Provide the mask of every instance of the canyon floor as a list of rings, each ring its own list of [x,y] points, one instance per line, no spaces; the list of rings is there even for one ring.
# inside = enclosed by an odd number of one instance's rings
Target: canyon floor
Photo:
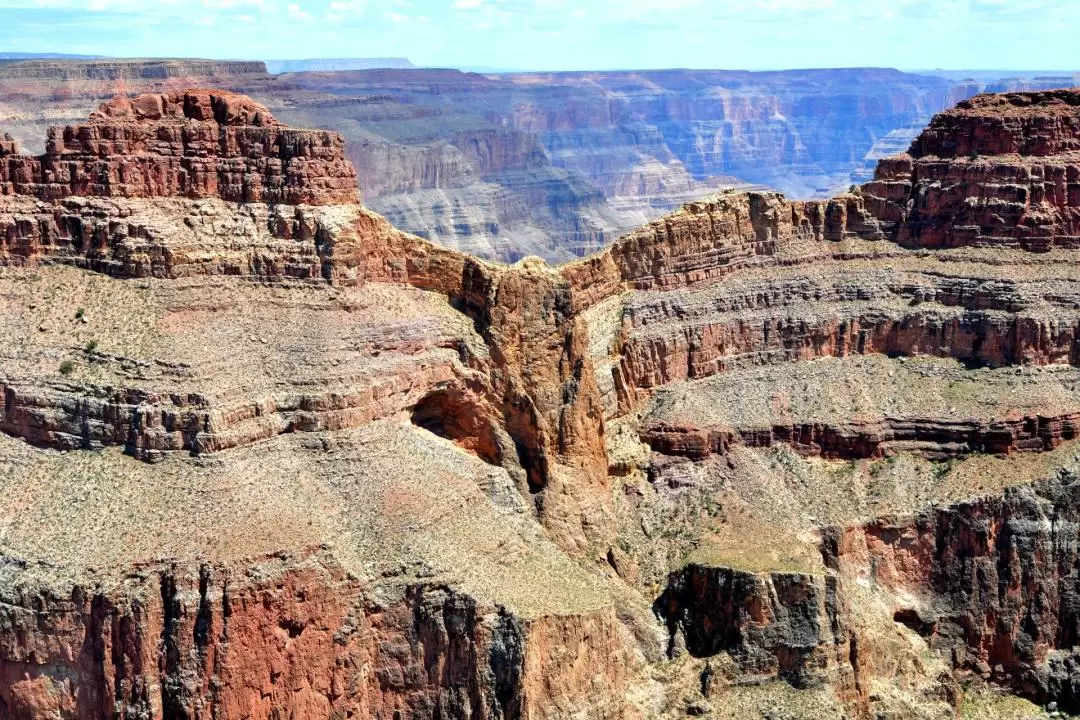
[[[331,131],[290,128],[259,102],[224,90],[169,90],[105,102],[84,123],[50,131],[43,154],[27,154],[11,136],[0,144],[0,491],[0,719],[181,718],[1036,718],[1080,712],[1080,257],[1080,91],[978,95],[937,116],[905,152],[882,160],[869,182],[829,199],[796,201],[772,191],[712,193],[627,233],[604,250],[558,266],[533,257],[504,265],[409,235],[364,207],[344,138]]]

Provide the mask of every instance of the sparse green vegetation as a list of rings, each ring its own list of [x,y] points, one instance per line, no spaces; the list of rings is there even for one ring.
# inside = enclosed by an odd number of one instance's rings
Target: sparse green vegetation
[[[69,360],[65,360],[60,364],[59,369],[60,374],[66,377],[70,375],[74,372],[75,368],[75,363]]]
[[[958,710],[958,717],[964,720],[1032,720],[1048,717],[1039,707],[1026,700],[987,688],[968,688]]]
[[[95,340],[91,340],[87,342],[85,348],[86,352],[91,353],[95,352],[98,347],[98,342]]]
[[[75,319],[80,320],[85,316],[85,308],[80,307],[76,311],[75,315]]]
[[[943,462],[938,462],[933,464],[933,474],[935,481],[941,481],[948,477],[951,473],[953,471],[956,460],[954,459],[950,459]]]
[[[891,473],[895,467],[898,460],[897,455],[890,454],[881,459],[871,462],[869,466],[869,473],[872,479],[879,479]]]

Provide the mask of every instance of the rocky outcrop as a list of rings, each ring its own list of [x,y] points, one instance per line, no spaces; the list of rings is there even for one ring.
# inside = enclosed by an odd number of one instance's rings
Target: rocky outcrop
[[[957,85],[951,80],[872,69],[762,73],[691,71],[484,75],[432,69],[376,69],[348,72],[304,72],[271,78],[244,63],[90,61],[6,64],[18,77],[0,77],[0,115],[27,147],[38,151],[40,131],[57,116],[79,120],[97,102],[117,92],[167,92],[194,85],[224,87],[255,96],[293,125],[333,129],[345,135],[368,205],[406,231],[487,259],[513,262],[531,254],[559,263],[596,251],[625,233],[721,187],[769,186],[799,198],[824,197],[848,185],[851,172],[870,152],[876,165],[875,142],[900,128],[915,133],[932,114],[990,85]],[[1012,82],[1010,88],[1054,86],[1066,77]],[[47,98],[49,118],[40,109]]]
[[[957,158],[968,155],[1014,155],[1044,157],[1060,155],[1080,150],[1080,121],[1077,116],[1080,105],[1080,93],[1074,90],[1055,90],[1043,92],[1015,93],[995,95],[982,95],[958,103],[956,107],[937,115],[926,130],[913,143],[910,153],[914,158],[933,156],[940,158]]]
[[[940,260],[903,253],[912,229],[935,222],[956,231],[958,219],[946,211],[925,222],[915,217],[923,205],[881,200],[881,180],[827,202],[793,202],[768,193],[729,193],[685,206],[681,211],[623,238],[607,251],[561,270],[575,289],[575,305],[582,312],[630,289],[637,291],[624,299],[614,384],[624,411],[648,395],[648,389],[750,365],[866,353],[939,355],[997,367],[1017,363],[1049,364],[1075,361],[1075,289],[1055,280],[1054,292],[1042,292],[1038,278],[1029,277],[1019,256],[1005,278],[961,264],[962,258],[946,257],[958,269],[942,272]],[[1021,235],[1031,214],[993,216],[1004,234]],[[1065,219],[1050,244],[1064,248],[1072,247]],[[911,162],[903,157],[881,162],[879,177]],[[996,185],[984,178],[963,186],[983,195]],[[984,203],[966,203],[967,208],[990,207]],[[931,183],[930,193],[949,186]]]
[[[939,115],[913,143],[909,153],[881,162],[874,181],[861,188],[868,209],[881,221],[888,224],[900,244],[914,247],[1011,246],[1042,252],[1054,247],[1075,248],[1080,231],[1080,162],[1076,153],[1080,150],[1080,93],[1072,89],[1046,92],[1003,95],[981,95]]]
[[[861,718],[879,710],[882,683],[902,676],[914,702],[958,702],[954,673],[972,669],[1033,699],[1073,705],[1071,547],[1074,477],[981,500],[865,522],[893,500],[906,508],[959,497],[995,472],[1027,478],[1062,460],[1080,422],[1075,368],[1079,364],[1080,292],[1070,245],[1056,234],[1050,256],[1010,247],[911,248],[904,233],[919,224],[899,188],[868,187],[827,201],[789,201],[774,192],[721,192],[628,235],[604,252],[554,270],[535,257],[504,267],[434,245],[361,208],[339,136],[282,127],[261,104],[231,94],[191,90],[110,102],[86,125],[53,134],[53,147],[37,159],[0,146],[6,181],[0,200],[0,366],[0,489],[16,503],[0,513],[0,716],[121,717],[624,717],[661,715],[684,702],[674,676],[726,654],[729,689],[780,684],[830,696]],[[529,137],[464,131],[456,149],[487,174],[543,170]],[[1073,105],[1055,95],[1028,95],[1023,113],[1066,118],[1056,124],[1022,119],[1018,133],[1045,127],[1050,150],[1062,150]],[[666,626],[671,667],[654,667],[658,693],[639,672],[661,629],[643,617],[665,576],[668,585],[652,607]],[[1025,451],[1042,453],[986,461],[959,477],[926,461]],[[923,177],[925,163],[971,161],[912,153],[879,170]],[[982,98],[956,113],[991,113]],[[906,647],[895,668],[880,658]],[[1000,227],[1028,227],[1001,214]]]
[[[170,394],[144,386],[117,389],[68,383],[52,386],[0,384],[3,395],[0,431],[39,446],[69,450],[120,447],[141,460],[156,461],[171,453],[184,451],[201,456],[259,442],[285,433],[334,431],[354,428],[413,409],[434,390],[458,382],[461,370],[448,358],[423,357],[413,373],[373,372],[371,377],[317,396],[291,393],[267,397],[245,397],[207,398],[196,393]],[[161,368],[167,373],[192,374],[190,367]],[[93,360],[106,364],[118,360],[99,356]],[[456,413],[467,414],[473,409],[458,408]]]
[[[1075,688],[1076,602],[1075,560],[1077,535],[1078,479],[1067,473],[1036,487],[1011,489],[1002,497],[986,498],[951,507],[931,510],[912,518],[886,518],[845,530],[834,530],[824,544],[826,563],[854,578],[871,581],[896,594],[895,618],[929,639],[931,646],[947,654],[957,666],[981,673],[1042,704],[1053,700],[1069,712],[1080,708],[1080,699]]]
[[[1022,450],[1048,451],[1080,436],[1080,413],[1069,413],[1059,417],[1030,417],[987,422],[969,419],[931,418],[887,418],[882,421],[854,422],[840,426],[817,423],[743,429],[682,427],[659,423],[649,425],[642,429],[641,439],[659,454],[702,460],[712,454],[725,454],[734,443],[763,449],[783,443],[804,454],[834,459],[878,458],[899,451],[916,453],[934,460],[945,460],[973,453],[1006,454]]]
[[[523,620],[505,608],[483,605],[467,595],[446,587],[420,584],[374,590],[362,586],[323,551],[299,556],[284,555],[257,560],[244,572],[214,565],[142,567],[116,593],[76,585],[65,597],[23,587],[15,597],[5,597],[0,616],[0,711],[14,720],[44,717],[193,717],[209,714],[223,718],[296,716],[421,717],[470,718],[554,717],[571,708],[606,716],[625,679],[613,676],[595,685],[593,672],[580,673],[618,643],[613,616]],[[1,571],[16,575],[20,569],[9,564]]]
[[[851,171],[871,149],[874,139],[928,117],[954,101],[952,81],[874,69],[764,73],[687,71],[478,75],[448,70],[383,70],[286,76],[326,105],[304,101],[278,110],[290,122],[334,126],[362,149],[353,154],[369,204],[399,227],[445,245],[505,261],[521,259],[515,250],[562,262],[598,250],[624,233],[719,188],[763,184],[799,197],[825,197],[848,184]],[[291,90],[270,86],[267,94],[289,96]],[[349,122],[341,122],[341,103],[349,103]]]
[[[713,657],[722,652],[729,653],[747,676],[778,676],[798,688],[810,688],[829,683],[842,694],[856,695],[856,667],[851,666],[857,655],[856,640],[849,636],[842,617],[845,610],[836,578],[788,573],[757,574],[730,569],[689,565],[674,575],[653,608],[669,628],[670,640],[669,652],[675,654],[676,647],[683,647],[694,657]]]
[[[342,139],[328,132],[285,129],[277,125],[269,111],[252,101],[229,93],[192,92],[141,96],[132,101],[122,98],[101,107],[89,124],[52,132],[45,155],[38,157],[7,156],[0,167],[0,192],[9,195],[30,195],[47,201],[79,196],[138,198],[157,197],[221,198],[227,201],[298,205],[322,205],[358,202],[354,170],[344,158]]]
[[[65,147],[78,142],[81,150],[56,151],[39,161],[60,157],[76,178],[109,168],[96,182],[76,183],[54,192],[55,184],[12,182],[0,212],[0,258],[7,264],[65,263],[123,278],[189,278],[238,275],[263,280],[300,280],[344,286],[395,283],[437,293],[472,322],[487,348],[478,360],[466,336],[396,340],[400,328],[387,327],[383,371],[369,366],[317,390],[287,381],[283,391],[249,394],[236,386],[223,393],[169,390],[159,382],[71,385],[13,379],[4,383],[3,430],[45,447],[92,448],[117,445],[142,459],[159,460],[170,452],[215,453],[287,433],[341,430],[408,413],[442,392],[459,399],[450,410],[481,418],[466,425],[484,433],[484,442],[465,440],[453,420],[444,420],[441,430],[527,478],[526,488],[566,498],[568,482],[602,485],[606,462],[596,381],[585,351],[588,330],[572,310],[570,283],[541,263],[528,261],[511,268],[493,266],[402,233],[357,205],[355,183],[337,135],[282,128],[262,106],[240,96],[195,91],[172,95],[146,95],[105,105],[89,125],[64,131]],[[196,138],[209,132],[221,140],[210,148],[216,173],[190,174],[188,146],[161,151],[153,138]],[[603,535],[602,507],[560,509],[556,498],[543,510],[577,526],[568,536]],[[150,362],[144,365],[171,377],[202,374],[202,369]],[[231,184],[231,172],[252,163],[272,173],[265,177],[243,170],[244,186]],[[128,359],[100,357],[88,350],[91,362],[123,369]],[[153,177],[130,170],[130,164],[165,169]],[[243,139],[255,139],[270,155],[254,153]],[[34,160],[14,155],[7,159],[13,168]],[[506,428],[498,441],[490,427]],[[84,192],[90,197],[68,197],[69,192]]]

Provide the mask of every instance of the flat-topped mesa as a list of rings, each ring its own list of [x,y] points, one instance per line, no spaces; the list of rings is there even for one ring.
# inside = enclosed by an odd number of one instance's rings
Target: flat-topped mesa
[[[915,140],[909,152],[915,158],[927,157],[952,158],[973,155],[1017,155],[1046,157],[1080,150],[1080,88],[1040,92],[979,95],[937,115],[926,130]]]
[[[220,76],[241,76],[255,79],[268,76],[265,63],[256,61],[187,60],[91,60],[83,61],[39,59],[0,63],[0,79],[8,81],[58,81],[67,83],[134,80],[165,80],[175,78],[208,78]]]
[[[131,99],[121,97],[101,106],[87,124],[50,130],[46,153],[38,158],[0,152],[0,195],[29,195],[45,200],[81,197],[155,198],[159,197],[216,198],[232,202],[298,205],[334,205],[360,202],[355,172],[345,156],[343,139],[333,132],[287,128],[277,123],[267,108],[241,95],[219,91],[193,90],[141,96]]]
[[[998,95],[980,95],[937,116],[906,153],[880,161],[873,181],[862,186],[859,193],[867,209],[899,244],[909,247],[1013,246],[1033,251],[1080,247],[1080,89]]]

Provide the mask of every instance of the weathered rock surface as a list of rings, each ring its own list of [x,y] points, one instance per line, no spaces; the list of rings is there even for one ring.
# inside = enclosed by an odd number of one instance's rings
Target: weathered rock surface
[[[226,87],[255,97],[292,125],[331,129],[343,135],[368,206],[407,231],[480,257],[512,262],[532,254],[560,262],[598,250],[627,232],[718,188],[766,185],[799,197],[824,197],[850,184],[849,174],[892,131],[907,128],[907,140],[935,113],[992,85],[870,69],[762,73],[691,71],[484,75],[432,69],[377,69],[347,72],[296,72],[270,78],[258,63],[52,61],[10,63],[8,77],[0,77],[0,122],[36,153],[47,125],[79,121],[100,102],[117,93],[177,91],[192,86]],[[991,84],[999,90],[1065,86],[1072,80],[1039,78]]]
[[[1030,484],[974,458],[1026,450],[1054,456],[1076,436],[1074,381],[1077,294],[1069,174],[1075,105],[1072,91],[977,98],[936,119],[908,154],[880,163],[876,181],[832,201],[793,203],[773,194],[723,195],[697,203],[618,242],[609,251],[562,269],[592,326],[594,362],[612,375],[600,383],[608,417],[623,422],[654,452],[645,469],[649,485],[626,483],[628,506],[660,516],[673,532],[644,531],[657,556],[695,546],[689,565],[673,573],[656,609],[668,621],[671,653],[706,658],[730,657],[741,672],[808,687],[824,677],[856,714],[932,717],[935,699],[955,702],[970,677],[992,679],[1037,702],[1074,707],[1075,662],[1068,637],[1068,550],[1054,556],[1047,545],[1074,546],[1077,533],[1057,520],[1068,515],[1025,488],[943,510],[870,522],[859,519],[900,487],[888,485],[927,472],[925,504],[971,482],[970,489]],[[825,568],[815,569],[801,549],[816,544],[822,516],[853,528],[825,532]],[[972,470],[916,470],[918,457],[959,464]],[[925,646],[934,659],[884,662],[888,656],[906,657],[912,643]],[[837,476],[851,466],[866,485],[845,488]],[[1011,181],[1024,186],[1007,205],[994,203]],[[633,474],[634,462],[612,458],[612,470]],[[637,562],[652,568],[655,558],[640,552]],[[855,492],[853,507],[836,495]]]
[[[779,676],[796,687],[809,688],[829,683],[842,694],[857,696],[852,658],[854,645],[843,623],[836,579],[790,573],[758,574],[730,569],[689,565],[676,575],[656,603],[656,611],[667,622],[672,644],[684,644],[688,652],[697,657],[713,657],[724,651],[731,654],[746,675]]]
[[[639,662],[599,580],[565,557],[607,547],[602,420],[581,322],[571,315],[568,282],[541,264],[498,268],[406,236],[358,206],[353,172],[335,134],[284,129],[261,105],[226,93],[196,91],[115,101],[40,159],[5,152],[4,236],[5,333],[11,342],[3,363],[2,431],[44,449],[14,452],[8,494],[42,476],[56,490],[4,517],[20,527],[4,545],[3,618],[0,622],[0,713],[5,717],[301,716],[521,717],[626,716],[634,712],[626,694]],[[136,492],[130,518],[149,529],[162,512],[190,529],[136,542],[114,522],[100,533],[96,524],[117,511],[74,512],[64,496],[82,482],[54,450],[68,451],[102,465],[95,477],[126,484],[174,476],[180,494],[152,511]],[[229,508],[220,488],[253,481],[279,487],[264,498],[268,509],[299,493],[306,497],[272,521],[262,509],[188,512],[206,498]],[[100,536],[81,548],[61,547],[19,525],[29,514],[68,514],[70,535]],[[355,465],[368,466],[347,500],[320,511]],[[468,505],[482,511],[462,526],[437,519]],[[331,447],[350,448],[333,470],[326,462]],[[501,561],[474,573],[475,553]],[[112,486],[96,490],[93,504],[111,503]],[[290,476],[285,490],[260,467]],[[421,529],[439,522],[448,544]],[[53,182],[57,163],[68,170],[62,183]],[[381,538],[414,536],[399,546]],[[348,446],[348,432],[369,433]],[[529,574],[548,585],[537,594]],[[453,500],[451,476],[464,494]]]
[[[878,219],[892,227],[900,244],[916,247],[951,247],[972,245],[1017,246],[1031,250],[1076,246],[1080,229],[1080,172],[1079,155],[1080,94],[1075,89],[1036,93],[978,96],[935,118],[927,130],[915,140],[909,153],[881,162],[874,180],[862,188],[867,205]]]
[[[24,450],[5,438],[5,492],[14,492],[30,473],[44,492],[4,518],[13,535],[5,539],[0,620],[0,706],[8,717],[164,717],[213,713],[223,717],[353,714],[364,718],[399,713],[427,717],[559,717],[582,711],[602,717],[625,715],[624,694],[636,663],[599,585],[525,525],[520,510],[494,508],[479,481],[508,500],[515,493],[508,477],[419,430],[370,425],[361,435],[337,434],[329,445],[279,440],[208,466],[177,461],[151,466],[108,452],[88,459],[82,476],[67,456]],[[59,512],[69,518],[61,544],[31,527]],[[546,590],[538,595],[526,587],[533,572],[546,578]],[[87,495],[78,505],[62,505],[73,484]],[[443,517],[471,505],[470,519]],[[415,482],[434,471],[439,483]]]
[[[309,73],[280,77],[279,84],[296,83],[317,97],[300,107],[289,101],[290,90],[267,88],[270,95],[287,100],[278,113],[296,123],[331,126],[347,136],[367,202],[399,227],[462,250],[504,260],[520,259],[515,250],[560,262],[598,250],[624,233],[716,188],[762,183],[801,197],[821,197],[849,184],[850,169],[870,150],[872,139],[948,106],[952,82],[888,71],[856,70],[759,73],[688,71],[484,75],[420,69],[335,73]]]
[[[292,130],[278,126],[267,109],[250,100],[233,94],[194,91],[161,95],[143,95],[130,102],[124,97],[102,106],[88,124],[52,133],[44,156],[36,157],[6,156],[0,170],[0,192],[9,195],[31,195],[47,201],[70,197],[216,197],[233,202],[263,202],[268,204],[315,205],[354,203],[358,201],[354,171],[344,159],[341,139],[328,132]]]
[[[1013,488],[1000,497],[981,499],[946,508],[929,510],[914,517],[887,518],[845,530],[830,531],[825,540],[825,562],[854,578],[861,578],[891,590],[896,596],[895,618],[928,639],[930,646],[948,655],[957,667],[988,674],[1038,703],[1057,702],[1060,708],[1074,713],[1080,706],[1076,685],[1075,630],[1077,626],[1075,561],[1077,534],[1077,477],[1069,472],[1033,487]]]
[[[777,193],[718,193],[629,234],[604,252],[556,269],[533,257],[509,266],[488,263],[401,232],[360,206],[339,136],[282,127],[261,104],[234,95],[193,91],[116,100],[37,159],[0,146],[7,179],[0,200],[0,378],[0,495],[15,499],[0,510],[0,717],[359,717],[473,718],[674,717],[744,700],[757,708],[796,692],[822,717],[942,717],[989,679],[1033,700],[1077,707],[1071,589],[1076,497],[1080,299],[1067,200],[1042,227],[1048,242],[912,242],[913,228],[958,227],[949,206],[906,201],[882,176],[910,167],[909,192],[986,197],[1005,168],[1067,161],[1073,111],[1069,92],[977,99],[936,121],[907,156],[884,162],[874,183],[831,200],[790,202]],[[921,186],[925,163],[970,163],[970,157],[941,157],[950,135],[972,134],[1027,154],[984,156],[987,173],[952,191],[940,179]],[[457,150],[487,172],[535,170],[536,146],[495,134],[466,138]],[[1028,206],[1018,215],[1000,214],[979,238],[1020,238],[1031,225]]]
[[[1080,401],[1074,394],[1078,379],[1070,366],[968,370],[958,363],[921,358],[894,360],[877,354],[844,358],[829,358],[787,367],[754,368],[725,372],[704,380],[670,384],[657,392],[642,423],[641,437],[656,453],[702,460],[710,454],[726,454],[735,444],[765,448],[782,443],[805,455],[847,459],[874,458],[905,451],[940,460],[976,453],[1007,454],[1019,451],[1047,451],[1077,437]]]

